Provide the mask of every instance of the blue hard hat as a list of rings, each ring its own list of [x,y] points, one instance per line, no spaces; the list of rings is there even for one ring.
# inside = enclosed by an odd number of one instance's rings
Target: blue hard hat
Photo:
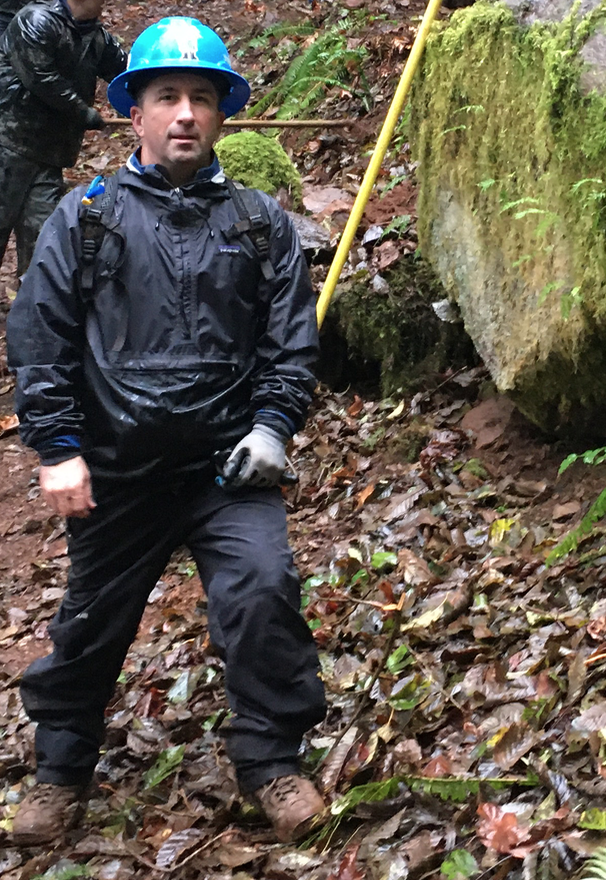
[[[108,100],[121,115],[129,116],[131,107],[137,102],[128,88],[138,74],[150,72],[188,71],[221,75],[230,91],[220,102],[219,108],[227,116],[232,116],[244,107],[250,96],[250,88],[246,80],[232,69],[228,53],[224,43],[214,31],[194,18],[177,16],[164,18],[144,30],[134,42],[129,57],[126,71],[114,78],[108,87]]]

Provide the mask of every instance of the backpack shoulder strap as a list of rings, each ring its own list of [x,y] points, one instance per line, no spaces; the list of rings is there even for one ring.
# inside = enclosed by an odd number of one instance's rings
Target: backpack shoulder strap
[[[82,200],[79,212],[79,219],[82,241],[82,263],[81,284],[84,300],[92,299],[94,282],[94,266],[96,258],[101,248],[107,230],[112,220],[118,188],[118,181],[117,174],[105,179],[101,176],[96,177],[89,186]]]
[[[269,215],[267,208],[263,201],[255,196],[254,191],[245,187],[239,182],[226,178],[226,183],[235,206],[240,220],[227,230],[226,235],[228,239],[246,234],[251,241],[261,260],[260,267],[265,280],[272,280],[276,276],[269,257],[269,236],[271,227]]]

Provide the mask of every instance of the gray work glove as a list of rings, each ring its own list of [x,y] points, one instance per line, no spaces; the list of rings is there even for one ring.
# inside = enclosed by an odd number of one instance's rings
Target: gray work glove
[[[280,434],[268,427],[258,424],[238,443],[230,455],[223,469],[223,478],[228,486],[236,488],[246,485],[261,487],[268,487],[278,485],[286,466],[285,453],[285,440]]]
[[[93,130],[91,129],[102,130],[105,126],[105,122],[99,112],[93,107],[88,107],[86,111],[83,114],[82,119],[82,123],[85,130]]]

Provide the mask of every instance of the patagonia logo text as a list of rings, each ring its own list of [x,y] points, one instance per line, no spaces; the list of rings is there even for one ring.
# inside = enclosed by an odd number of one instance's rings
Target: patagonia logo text
[[[222,253],[234,254],[239,253],[241,249],[239,245],[220,245],[219,248],[219,252]]]

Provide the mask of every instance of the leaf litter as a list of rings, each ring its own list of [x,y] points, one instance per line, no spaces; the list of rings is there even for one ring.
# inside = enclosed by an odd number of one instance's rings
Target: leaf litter
[[[294,440],[291,456],[301,478],[285,495],[296,559],[303,576],[302,611],[317,640],[329,702],[328,719],[307,736],[302,761],[328,801],[327,821],[303,847],[277,846],[261,816],[239,794],[219,733],[229,713],[222,691],[223,666],[208,640],[204,592],[185,553],[177,554],[158,585],[107,712],[107,743],[97,773],[98,786],[83,824],[51,855],[10,847],[10,823],[22,794],[32,784],[33,734],[17,699],[18,674],[6,675],[1,698],[0,803],[6,877],[14,880],[47,873],[61,863],[99,877],[191,876],[257,878],[363,878],[469,876],[508,868],[506,876],[525,878],[532,860],[548,858],[562,876],[599,845],[606,830],[606,707],[602,671],[606,658],[601,568],[588,569],[571,559],[549,570],[543,557],[561,533],[544,508],[553,489],[545,479],[530,493],[516,474],[503,476],[495,464],[499,449],[477,450],[472,433],[459,428],[447,400],[460,389],[448,382],[427,397],[423,411],[427,443],[413,462],[401,459],[399,439],[413,418],[398,399],[378,400],[321,390],[307,426]],[[65,560],[32,558],[21,582],[17,572],[2,597],[0,639],[4,647],[38,641],[37,628],[53,614],[65,581]],[[481,368],[470,368],[468,408],[485,377]],[[383,427],[381,441],[368,454],[367,438]],[[52,526],[28,534],[39,543]],[[42,607],[33,597],[47,595]]]

